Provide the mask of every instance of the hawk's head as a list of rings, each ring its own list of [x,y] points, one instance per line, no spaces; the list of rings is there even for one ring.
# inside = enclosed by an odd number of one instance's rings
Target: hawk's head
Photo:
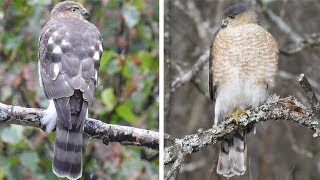
[[[58,18],[62,17],[71,18],[75,18],[83,20],[84,18],[90,14],[82,5],[76,2],[72,1],[66,1],[59,3],[56,5],[54,7],[51,12],[51,18]]]
[[[222,22],[222,28],[229,27],[233,27],[246,24],[255,23],[253,24],[258,24],[258,20],[259,22],[257,15],[254,10],[251,9],[251,8],[244,4],[237,4],[227,8],[224,12],[224,14]]]

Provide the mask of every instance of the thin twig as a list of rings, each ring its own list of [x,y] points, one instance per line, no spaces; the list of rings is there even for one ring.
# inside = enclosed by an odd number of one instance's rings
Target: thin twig
[[[283,20],[278,16],[271,10],[270,9],[266,9],[265,14],[266,12],[267,17],[278,26],[280,30],[287,34],[293,42],[298,43],[302,42],[304,39],[303,37],[296,32]]]
[[[207,162],[205,159],[200,159],[202,160],[198,160],[191,162],[186,163],[188,164],[183,164],[181,167],[180,173],[181,171],[181,173],[184,172],[192,172],[205,166]]]
[[[314,157],[313,153],[306,149],[302,147],[297,144],[292,131],[291,127],[287,124],[286,125],[288,133],[288,137],[290,141],[292,150],[298,154],[304,155],[305,156],[309,158],[313,158]]]
[[[280,50],[280,53],[284,55],[291,55],[295,54],[308,47],[319,46],[320,46],[320,33],[313,33],[305,35],[301,35],[297,32],[279,16],[274,13],[271,9],[266,6],[268,5],[260,0],[253,0],[266,16],[267,18],[277,25],[280,30],[286,34],[287,34],[291,41],[293,41],[293,44],[289,45],[289,48]]]
[[[209,54],[209,50],[207,50],[199,57],[197,61],[193,66],[191,69],[177,77],[178,78],[175,78],[171,85],[171,91],[175,91],[175,89],[190,81],[202,68],[204,65],[204,64],[208,62]]]
[[[305,39],[304,39],[298,43],[296,43],[289,45],[289,48],[280,50],[280,53],[288,56],[293,55],[308,47],[311,47],[320,46],[320,33],[314,33],[310,34],[307,34]]]

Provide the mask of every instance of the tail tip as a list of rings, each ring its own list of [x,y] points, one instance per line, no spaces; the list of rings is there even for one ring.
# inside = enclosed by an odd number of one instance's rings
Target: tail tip
[[[246,169],[247,168],[243,167],[240,169],[235,167],[234,166],[231,170],[233,174],[240,176],[245,174],[246,170]]]
[[[59,170],[57,169],[53,166],[52,170],[55,175],[60,178],[68,178],[70,180],[75,180],[79,179],[82,175],[82,168],[81,171],[77,173],[73,173]]]
[[[75,164],[69,165],[71,164],[66,161],[59,161],[61,160],[57,159],[57,156],[54,156],[52,164],[52,170],[55,175],[61,178],[65,177],[71,180],[78,179],[82,176],[82,162],[78,163],[79,164]]]
[[[227,171],[222,171],[218,169],[217,170],[217,174],[218,174],[225,177],[229,178],[230,177],[236,176],[240,176],[245,174],[245,171],[240,171],[232,169]]]

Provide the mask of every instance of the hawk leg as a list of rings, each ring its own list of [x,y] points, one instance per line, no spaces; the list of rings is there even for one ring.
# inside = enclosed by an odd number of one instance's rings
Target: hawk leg
[[[56,125],[57,115],[57,114],[53,100],[51,100],[50,99],[49,104],[48,108],[45,110],[45,114],[47,114],[40,120],[42,125],[44,125],[46,129],[44,130],[47,132],[52,132]]]

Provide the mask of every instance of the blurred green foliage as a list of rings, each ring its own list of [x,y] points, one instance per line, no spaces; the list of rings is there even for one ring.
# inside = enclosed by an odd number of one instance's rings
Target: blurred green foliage
[[[99,82],[95,94],[96,100],[89,110],[90,117],[102,120],[107,123],[114,123],[154,130],[158,130],[158,74],[159,70],[158,49],[158,22],[159,18],[158,1],[154,0],[93,0],[89,1],[79,1],[92,13],[88,21],[95,24],[101,32],[104,40],[104,50],[99,71]],[[38,38],[41,29],[49,19],[52,7],[60,1],[54,0],[0,0],[0,101],[9,104],[18,105],[27,107],[46,108],[48,103],[38,82],[37,61]],[[39,129],[14,125],[0,126],[0,179],[58,179],[51,171],[51,160],[53,152],[54,133],[47,134]],[[107,146],[94,139],[85,138],[83,156],[83,179],[129,179],[158,179],[158,159],[157,152],[139,147],[125,147],[116,143],[111,143]]]

